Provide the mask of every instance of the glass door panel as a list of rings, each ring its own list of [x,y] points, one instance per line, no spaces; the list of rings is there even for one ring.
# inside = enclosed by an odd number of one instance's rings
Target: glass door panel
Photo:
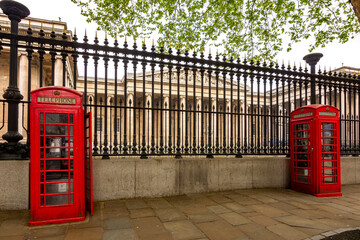
[[[308,122],[306,123],[300,123],[294,125],[294,157],[295,161],[294,162],[294,169],[295,181],[301,183],[311,183],[311,174],[310,151],[311,153],[310,144],[310,123]]]
[[[321,122],[321,152],[322,160],[321,158],[322,166],[321,164],[322,171],[322,175],[321,179],[323,184],[332,184],[337,183],[338,179],[338,173],[337,162],[336,155],[337,157],[336,132],[336,123],[326,122]]]
[[[74,192],[73,185],[73,113],[47,113],[45,112],[40,114],[40,162],[40,174],[41,178],[40,187],[41,192],[40,193],[41,206],[46,207],[44,206],[66,205],[73,204],[73,196]]]

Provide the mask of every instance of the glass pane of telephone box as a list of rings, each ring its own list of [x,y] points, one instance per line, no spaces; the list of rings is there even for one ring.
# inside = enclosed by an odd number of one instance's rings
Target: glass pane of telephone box
[[[73,150],[71,147],[70,152],[70,157],[69,154],[69,149],[67,148],[47,148],[46,151],[46,158],[72,158],[73,156]]]
[[[68,114],[66,113],[46,113],[45,116],[46,119],[45,120],[46,123],[68,123]]]
[[[50,195],[46,196],[46,206],[57,205],[64,205],[69,204],[69,195],[67,194],[63,194],[65,195]]]
[[[68,135],[68,125],[46,125],[46,132],[45,130],[46,135]]]
[[[73,193],[73,184],[71,181],[70,186],[70,190],[69,187],[69,182],[58,183],[54,183],[48,182],[46,185],[46,192],[47,194],[56,193],[69,193],[69,189],[71,193],[72,191]],[[64,181],[68,181],[68,179],[64,179]],[[58,181],[60,180],[55,180]]]
[[[335,124],[333,123],[325,123],[323,125],[325,130],[326,129],[334,129],[335,128]]]
[[[297,176],[296,178],[297,182],[308,183],[309,179],[309,177],[305,176]]]

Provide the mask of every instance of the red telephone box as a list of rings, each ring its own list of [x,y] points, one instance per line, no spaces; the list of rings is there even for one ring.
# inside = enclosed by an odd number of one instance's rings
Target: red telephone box
[[[296,109],[291,113],[290,128],[290,142],[291,164],[291,187],[293,190],[312,194],[319,197],[342,196],[341,189],[340,156],[340,131],[339,110],[335,107],[328,105],[323,105],[315,104]]]
[[[91,120],[90,113],[84,115],[84,111],[82,107],[82,93],[63,87],[44,87],[31,92],[32,96],[32,101],[30,107],[31,124],[30,135],[31,156],[30,161],[30,185],[31,219],[29,225],[31,226],[54,223],[61,223],[75,221],[80,221],[85,219],[85,205],[89,210],[92,215],[92,174],[91,139]]]

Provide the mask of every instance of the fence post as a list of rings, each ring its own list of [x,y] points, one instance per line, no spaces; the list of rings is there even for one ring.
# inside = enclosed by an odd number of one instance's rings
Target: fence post
[[[9,80],[9,85],[5,92],[2,96],[7,99],[8,105],[8,131],[1,137],[8,142],[8,146],[11,148],[19,142],[23,137],[18,131],[18,107],[19,101],[23,99],[23,97],[20,92],[17,85],[18,68],[18,61],[17,57],[18,49],[17,44],[18,40],[12,37],[10,45],[10,57]],[[22,18],[27,17],[30,13],[29,9],[25,6],[15,1],[9,0],[2,0],[0,3],[0,7],[6,15],[7,15],[11,22],[11,34],[16,35],[18,34],[18,25]]]
[[[310,66],[311,80],[311,104],[315,104],[316,102],[315,93],[316,95],[315,90],[316,86],[315,85],[315,67],[318,62],[323,56],[323,54],[319,53],[313,53],[305,56],[304,56],[303,60],[305,60],[307,64],[311,65]]]

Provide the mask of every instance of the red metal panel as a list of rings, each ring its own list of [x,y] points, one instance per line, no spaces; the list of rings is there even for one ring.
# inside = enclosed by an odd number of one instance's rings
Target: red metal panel
[[[92,133],[91,135],[92,123],[91,112],[90,112],[86,114],[84,119],[85,123],[84,125],[85,127],[85,132],[84,130],[85,136],[85,168],[85,204],[86,210],[90,212],[91,215],[93,215],[93,187],[92,166]]]

